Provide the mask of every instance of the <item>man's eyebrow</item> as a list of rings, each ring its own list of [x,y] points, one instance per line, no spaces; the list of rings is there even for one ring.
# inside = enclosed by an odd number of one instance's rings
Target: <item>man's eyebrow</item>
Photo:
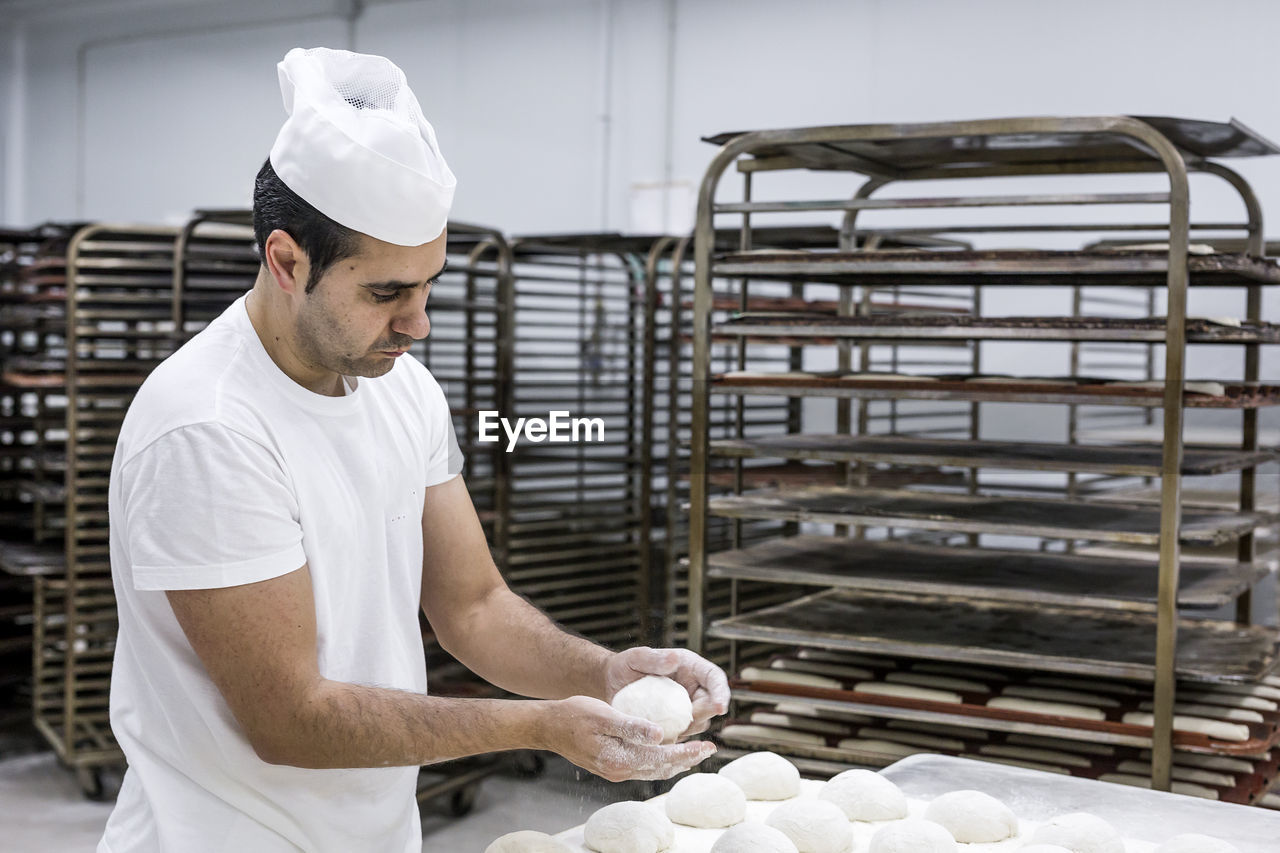
[[[415,288],[421,286],[422,282],[414,282],[395,280],[389,280],[387,281],[365,283],[363,286],[369,289],[384,290],[399,290]],[[447,259],[439,271],[426,282],[428,284],[435,284],[441,275],[448,270],[449,266]]]

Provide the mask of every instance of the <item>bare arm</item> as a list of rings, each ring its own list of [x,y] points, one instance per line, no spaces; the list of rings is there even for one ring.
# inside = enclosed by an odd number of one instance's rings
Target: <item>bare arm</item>
[[[706,730],[711,718],[728,710],[729,690],[724,674],[717,666],[686,650],[634,648],[616,654],[564,631],[508,588],[490,557],[487,543],[461,476],[427,490],[423,516],[424,560],[422,606],[443,647],[475,672],[496,685],[519,695],[544,698],[584,695],[608,701],[625,685],[649,673],[671,677],[686,687],[693,703],[694,719],[685,736]]]
[[[170,591],[166,593],[180,625],[259,757],[268,762],[308,768],[335,768],[421,765],[477,753],[527,747],[554,750],[579,765],[613,781],[630,778],[665,779],[694,765],[710,752],[699,745],[657,746],[661,732],[652,724],[618,714],[602,702],[581,696],[555,702],[448,699],[397,690],[338,682],[322,677],[318,669],[313,595],[309,568],[305,567],[269,581],[221,589]]]
[[[613,695],[605,675],[613,653],[591,642],[568,634],[509,588],[493,563],[484,534],[461,476],[427,489],[422,523],[424,548],[422,607],[442,646],[470,669],[494,685],[523,696],[552,699],[582,694],[607,701]]]

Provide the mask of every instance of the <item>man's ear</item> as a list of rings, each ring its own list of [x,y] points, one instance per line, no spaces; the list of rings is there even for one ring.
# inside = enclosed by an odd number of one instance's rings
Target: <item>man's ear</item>
[[[264,261],[269,271],[281,290],[291,295],[297,295],[303,292],[309,269],[309,265],[306,255],[296,241],[285,230],[277,229],[270,233],[264,246]]]

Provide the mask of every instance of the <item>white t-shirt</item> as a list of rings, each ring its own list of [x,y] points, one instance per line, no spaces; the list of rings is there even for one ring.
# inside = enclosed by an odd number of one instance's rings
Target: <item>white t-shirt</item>
[[[315,596],[319,672],[328,679],[426,693],[426,671],[418,617],[422,568],[421,518],[425,488],[445,482],[462,468],[445,394],[424,366],[405,355],[383,377],[362,380],[344,397],[319,396],[290,380],[271,360],[252,327],[243,298],[155,370],[139,391],[124,421],[110,476],[110,552],[120,623],[111,687],[110,720],[130,765],[98,853],[275,853],[281,851],[420,853],[423,838],[415,794],[417,767],[323,770],[270,765],[259,759],[180,628],[164,590],[226,587],[262,581],[309,565]]]

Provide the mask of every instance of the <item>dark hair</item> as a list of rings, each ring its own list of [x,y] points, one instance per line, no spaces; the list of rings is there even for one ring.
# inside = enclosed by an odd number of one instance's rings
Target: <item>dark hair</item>
[[[338,223],[326,216],[295,193],[279,178],[268,158],[256,176],[253,199],[253,228],[259,257],[265,259],[265,243],[271,232],[278,229],[285,231],[298,243],[311,265],[304,292],[310,293],[321,277],[334,263],[357,254],[360,248],[359,233]]]

